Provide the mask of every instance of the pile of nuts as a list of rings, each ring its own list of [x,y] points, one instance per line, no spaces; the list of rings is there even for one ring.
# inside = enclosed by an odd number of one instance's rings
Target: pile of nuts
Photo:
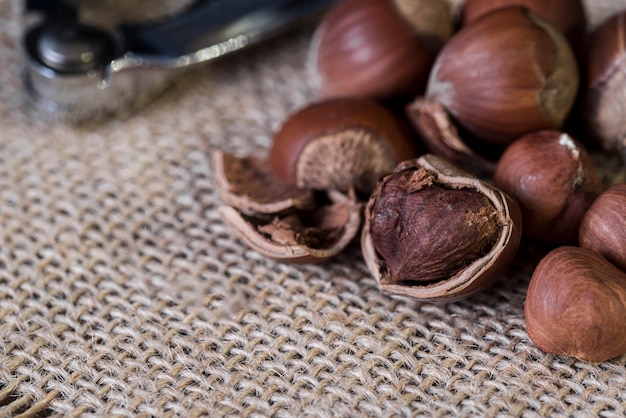
[[[308,77],[319,99],[291,114],[276,133],[267,157],[230,155],[218,150],[212,154],[213,175],[225,205],[219,210],[224,221],[252,248],[268,257],[286,262],[312,262],[326,260],[342,251],[360,234],[363,257],[382,292],[433,302],[455,301],[478,293],[500,278],[522,245],[540,241],[551,248],[536,267],[529,284],[524,309],[528,334],[538,347],[553,354],[572,356],[595,364],[626,353],[626,188],[626,183],[605,184],[588,150],[618,154],[626,167],[626,49],[624,39],[626,12],[610,17],[596,29],[588,32],[585,11],[580,0],[466,0],[457,19],[445,0],[339,0],[321,20],[309,48]]]

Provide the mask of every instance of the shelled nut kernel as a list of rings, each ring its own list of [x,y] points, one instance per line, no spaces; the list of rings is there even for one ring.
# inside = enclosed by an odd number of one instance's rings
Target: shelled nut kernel
[[[417,159],[403,162],[391,173],[380,180],[366,207],[361,243],[364,259],[383,292],[430,301],[450,301],[462,299],[481,291],[493,283],[515,255],[520,242],[521,217],[518,205],[497,189],[458,169],[441,158],[428,154]]]
[[[575,243],[578,237],[578,228],[586,211],[603,189],[597,170],[588,152],[579,141],[560,131],[546,130],[526,135],[512,143],[504,152],[498,162],[494,175],[494,183],[505,192],[518,201],[522,209],[524,227],[523,232],[525,236],[531,239],[560,244]]]
[[[573,356],[584,361],[598,363],[626,353],[626,272],[620,271],[597,252],[584,248],[564,246],[553,250],[542,259],[533,273],[527,292],[524,309],[527,332],[534,343],[543,350],[552,354]]]
[[[596,199],[583,218],[579,230],[579,241],[581,246],[598,252],[622,270],[626,272],[626,183],[619,183],[611,186]]]

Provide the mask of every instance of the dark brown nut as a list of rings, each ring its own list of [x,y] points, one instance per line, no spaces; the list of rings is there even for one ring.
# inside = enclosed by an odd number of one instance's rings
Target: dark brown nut
[[[581,246],[598,252],[626,273],[626,183],[619,183],[611,186],[595,200],[583,218],[579,231],[579,241]]]
[[[402,160],[413,158],[418,155],[417,142],[407,125],[388,109],[372,101],[358,98],[339,98],[325,100],[307,105],[290,116],[276,133],[268,157],[269,164],[274,173],[285,182],[307,189],[348,191],[354,188],[358,193],[368,196],[381,176],[389,172]]]
[[[498,162],[494,175],[494,184],[519,202],[522,210],[524,229],[523,234],[530,239],[559,244],[573,243],[577,241],[579,225],[584,214],[603,189],[597,170],[589,154],[580,142],[560,131],[546,130],[526,135],[511,144],[505,151]]]
[[[599,363],[626,353],[626,273],[618,269],[597,252],[579,247],[565,246],[554,249],[542,259],[536,268],[530,281],[525,301],[524,311],[527,331],[532,341],[542,350],[557,355],[572,356],[591,363]]]
[[[626,107],[626,10],[607,19],[590,34],[587,40],[587,55],[585,60],[586,72],[586,79],[583,117],[590,136],[607,151],[619,153],[622,160],[626,165],[626,119],[623,112]]]
[[[552,24],[563,33],[570,42],[574,49],[578,48],[586,32],[587,22],[586,13],[582,0],[472,0],[468,0],[463,4],[462,22],[462,26],[495,9],[515,5],[524,6],[540,17],[546,20]]]
[[[327,204],[320,204],[312,211],[298,211],[282,214],[278,214],[270,218],[251,215],[247,215],[231,206],[223,206],[219,208],[220,215],[224,221],[248,246],[264,256],[278,261],[292,263],[310,263],[324,261],[333,257],[345,249],[353,240],[360,230],[362,205],[356,201],[355,196],[344,196],[338,193],[331,193],[332,198]]]
[[[441,158],[428,154],[417,159],[403,162],[393,172],[382,178],[367,204],[361,242],[364,259],[383,292],[411,297],[419,300],[447,302],[465,298],[486,288],[495,281],[517,252],[521,234],[521,215],[517,204],[496,188],[465,173]]]
[[[410,98],[423,91],[435,56],[426,45],[436,45],[444,42],[433,37],[433,31],[427,29],[423,40],[415,30],[410,17],[403,13],[413,13],[411,5],[403,0],[340,0],[322,19],[313,38],[310,48],[308,67],[310,80],[319,96],[323,98],[349,96],[366,97],[385,100],[399,98]],[[446,2],[438,0],[419,0],[422,15],[433,27],[443,28],[447,38],[452,30],[452,19]],[[426,14],[422,11],[426,9],[431,9]],[[433,17],[442,20],[434,22]],[[414,18],[414,25],[419,25]]]
[[[577,63],[571,48],[564,36],[550,24],[524,8],[518,7],[506,7],[489,12],[462,28],[447,42],[435,61],[426,90],[426,99],[442,104],[457,124],[474,137],[480,140],[503,147],[524,134],[543,129],[560,128],[571,109],[578,91],[579,77]]]

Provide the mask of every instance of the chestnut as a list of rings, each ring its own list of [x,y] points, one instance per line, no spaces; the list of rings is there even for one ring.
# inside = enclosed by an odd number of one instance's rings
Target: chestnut
[[[321,190],[337,190],[345,193],[352,189],[367,197],[373,189],[379,177],[391,171],[400,161],[416,157],[419,153],[417,143],[406,123],[387,108],[371,100],[359,98],[334,98],[309,104],[291,114],[276,132],[267,158],[269,166],[276,175],[286,183],[295,185],[299,188]]]
[[[539,16],[552,24],[563,33],[570,42],[574,50],[577,50],[586,32],[587,22],[585,7],[581,0],[471,0],[466,0],[463,6],[462,15],[462,25],[465,25],[490,11],[500,8],[515,5],[524,6]]]
[[[493,283],[515,255],[519,246],[521,233],[521,215],[518,205],[498,189],[460,170],[445,160],[432,154],[427,154],[419,158],[402,162],[392,172],[381,179],[367,203],[361,241],[362,252],[367,265],[383,292],[428,301],[447,302],[466,298],[486,288]]]
[[[554,130],[545,130],[523,136],[507,147],[497,164],[493,179],[495,185],[520,203],[522,211],[524,228],[522,233],[530,239],[559,244],[575,243],[578,236],[578,229],[584,214],[603,189],[598,172],[588,152],[580,142],[563,132]]]
[[[533,273],[528,288],[524,306],[524,311],[527,332],[532,341],[543,351],[557,355],[572,356],[581,360],[593,363],[599,363],[626,353],[626,273],[618,269],[597,252],[588,249],[572,246],[563,246],[550,251],[539,263]]]
[[[501,147],[506,146],[522,135],[542,129],[559,129],[569,113],[577,95],[579,80],[578,66],[571,47],[564,36],[554,26],[523,7],[510,6],[491,11],[463,27],[446,43],[435,61],[426,89],[425,98],[419,96],[416,101],[427,100],[440,103],[457,125],[473,138]],[[409,104],[408,111],[410,117],[414,109]],[[413,122],[419,123],[419,118]]]
[[[398,99],[410,99],[424,89],[436,52],[452,33],[452,17],[447,3],[442,0],[341,0],[324,15],[313,37],[309,50],[308,70],[310,81],[320,98],[355,96],[385,100]]]
[[[587,40],[587,54],[585,58],[586,79],[582,117],[588,132],[592,139],[607,151],[619,154],[622,160],[626,165],[626,119],[623,114],[626,104],[626,10],[610,17],[599,25],[589,36]]]
[[[611,186],[598,197],[588,210],[582,220],[579,231],[579,240],[580,246],[597,251],[623,271],[626,271],[626,183],[619,183]]]

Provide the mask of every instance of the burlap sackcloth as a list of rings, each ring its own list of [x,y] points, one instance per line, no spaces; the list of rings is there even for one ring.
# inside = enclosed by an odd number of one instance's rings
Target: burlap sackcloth
[[[19,25],[14,17],[21,4],[19,0],[0,0],[0,290],[0,416],[199,416],[324,416],[623,416],[626,412],[626,356],[596,365],[543,353],[531,343],[524,328],[523,303],[529,278],[540,252],[522,251],[507,274],[490,290],[462,302],[438,305],[381,295],[363,262],[357,244],[336,259],[323,265],[292,266],[271,261],[250,250],[222,223],[215,210],[221,203],[213,184],[208,155],[217,148],[242,154],[264,154],[272,135],[288,113],[314,99],[304,74],[306,51],[311,33],[309,28],[187,74],[155,101],[125,117],[79,126],[41,122],[24,108],[20,78]],[[626,1],[594,3],[594,21],[625,5]],[[623,167],[608,161],[601,166],[606,180],[623,174]]]

